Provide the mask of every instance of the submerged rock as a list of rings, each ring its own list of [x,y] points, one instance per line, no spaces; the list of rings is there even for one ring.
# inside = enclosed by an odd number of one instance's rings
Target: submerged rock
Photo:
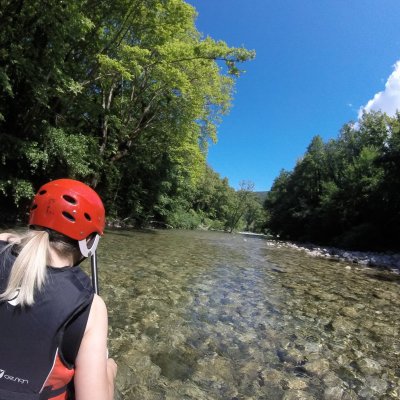
[[[387,382],[383,380],[378,378],[373,377],[369,379],[368,379],[365,385],[358,393],[362,398],[369,399],[373,400],[374,399],[380,398],[385,394],[388,387],[388,383]]]
[[[382,370],[382,368],[380,364],[376,361],[368,358],[363,358],[365,359],[358,360],[356,363],[358,368],[363,374],[368,375],[372,375],[379,374]]]
[[[353,332],[355,330],[355,326],[353,322],[352,322],[346,318],[339,316],[332,323],[333,328],[335,332],[345,334]]]
[[[308,383],[304,380],[300,378],[292,378],[287,381],[287,385],[289,389],[302,390],[306,389],[308,387]]]
[[[330,387],[324,390],[324,400],[342,400],[344,392],[344,390],[340,387]]]
[[[307,372],[314,374],[320,377],[329,371],[330,366],[328,361],[324,359],[318,359],[316,360],[315,360],[305,364],[304,367]]]

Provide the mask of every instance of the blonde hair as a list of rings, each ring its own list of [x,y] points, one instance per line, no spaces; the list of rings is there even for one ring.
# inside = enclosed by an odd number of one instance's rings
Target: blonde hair
[[[36,292],[41,290],[46,281],[47,271],[47,266],[51,261],[51,255],[50,250],[54,250],[58,255],[69,256],[74,263],[80,259],[79,250],[76,249],[77,244],[72,242],[70,239],[54,231],[42,230],[30,230],[22,235],[11,235],[8,240],[12,243],[2,251],[15,247],[18,253],[11,270],[7,286],[3,293],[0,293],[0,301],[9,301],[18,296],[18,304],[22,306],[29,306],[34,304],[34,296]]]

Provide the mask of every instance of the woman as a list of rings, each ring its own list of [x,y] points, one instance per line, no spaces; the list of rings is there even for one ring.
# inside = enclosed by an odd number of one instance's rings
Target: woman
[[[89,277],[77,266],[82,260],[95,252],[99,238],[103,233],[105,222],[105,212],[100,197],[90,188],[77,180],[61,179],[45,184],[35,196],[30,213],[28,232],[20,236],[4,233],[0,235],[0,400],[39,400],[50,399],[57,400],[74,398],[69,389],[73,381],[76,400],[113,400],[114,384],[117,368],[113,359],[107,359],[107,309],[102,299],[93,292]]]

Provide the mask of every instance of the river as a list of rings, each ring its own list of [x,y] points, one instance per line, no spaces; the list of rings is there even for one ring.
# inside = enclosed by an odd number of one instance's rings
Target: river
[[[198,400],[225,399],[229,400],[294,399],[400,399],[400,293],[400,276],[392,272],[314,258],[295,250],[275,248],[262,239],[214,232],[173,231],[109,231],[100,244],[99,257],[100,291],[108,306],[110,327],[109,344],[110,352],[119,364],[116,399],[121,400]]]

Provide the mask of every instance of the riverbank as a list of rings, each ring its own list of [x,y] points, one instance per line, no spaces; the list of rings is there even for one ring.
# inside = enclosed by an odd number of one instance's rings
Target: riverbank
[[[400,254],[390,252],[382,253],[374,252],[352,251],[331,247],[323,247],[310,244],[302,244],[298,243],[273,240],[268,239],[267,242],[269,246],[280,248],[289,248],[304,252],[313,257],[323,258],[332,260],[346,262],[350,264],[358,264],[364,266],[376,267],[389,269],[396,273],[400,273]]]

